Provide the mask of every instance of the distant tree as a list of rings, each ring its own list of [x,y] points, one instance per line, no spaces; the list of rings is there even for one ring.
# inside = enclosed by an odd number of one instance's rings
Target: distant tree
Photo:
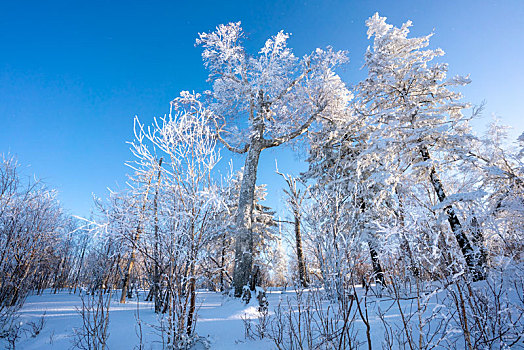
[[[365,119],[356,118],[353,109],[348,109],[343,117],[323,123],[322,128],[309,134],[310,149],[308,159],[309,169],[301,175],[306,179],[310,179],[315,181],[312,191],[317,199],[323,201],[330,197],[332,202],[337,204],[330,213],[325,213],[334,221],[349,228],[342,231],[345,239],[354,239],[367,243],[373,268],[374,277],[384,285],[383,273],[379,258],[379,251],[378,232],[385,222],[394,222],[390,208],[392,187],[388,180],[389,170],[383,167],[374,155],[369,154],[368,144],[371,140],[369,134],[365,132]]]
[[[309,283],[304,255],[302,240],[302,216],[303,212],[302,205],[307,193],[307,189],[300,189],[297,185],[297,179],[292,176],[281,173],[277,169],[276,171],[285,181],[289,189],[283,189],[287,197],[286,200],[293,214],[294,221],[293,224],[295,236],[295,247],[297,262],[297,269],[300,282],[303,287],[307,287]]]
[[[286,288],[289,282],[288,273],[288,258],[286,250],[282,242],[283,238],[277,238],[272,248],[273,252],[271,258],[272,275],[271,277],[272,285],[281,287]]]
[[[97,210],[97,216],[92,220],[87,220],[84,228],[89,236],[84,243],[83,254],[85,258],[83,278],[84,283],[92,293],[99,289],[110,289],[119,287],[126,290],[123,296],[125,301],[132,271],[136,261],[136,250],[139,242],[136,238],[138,224],[140,200],[141,196],[137,198],[126,189],[119,192],[110,191],[108,199],[104,201],[98,198],[94,199]],[[131,270],[129,268],[131,262]]]
[[[68,243],[67,221],[56,197],[56,191],[49,189],[43,182],[29,178],[25,180],[20,172],[20,167],[16,159],[9,155],[0,155],[0,336],[5,337],[14,319],[15,311],[22,306],[28,293],[32,290],[41,290],[53,286],[62,286],[67,274],[66,261],[68,254]]]
[[[262,151],[288,142],[305,133],[316,120],[329,117],[345,107],[349,98],[349,93],[340,79],[332,69],[347,60],[344,52],[336,52],[329,48],[325,50],[317,49],[312,53],[301,58],[296,57],[287,46],[288,35],[282,31],[267,41],[257,56],[248,55],[242,44],[244,33],[239,22],[219,26],[212,33],[200,33],[196,43],[204,48],[202,55],[206,67],[209,71],[209,81],[214,85],[209,93],[211,100],[209,107],[214,112],[217,138],[231,151],[239,154],[247,153],[236,218],[237,237],[235,242],[234,295],[240,297],[244,286],[248,285],[252,276],[253,256],[253,221],[252,217],[258,162]]]

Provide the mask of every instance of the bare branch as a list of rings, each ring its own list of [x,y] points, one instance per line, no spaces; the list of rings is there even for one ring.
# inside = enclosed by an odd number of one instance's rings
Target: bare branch
[[[249,144],[243,144],[245,145],[241,148],[237,148],[230,145],[226,140],[221,137],[221,132],[223,132],[222,127],[219,127],[218,123],[215,118],[214,120],[213,120],[215,124],[216,132],[215,134],[218,140],[231,152],[241,154],[246,153],[249,148]]]

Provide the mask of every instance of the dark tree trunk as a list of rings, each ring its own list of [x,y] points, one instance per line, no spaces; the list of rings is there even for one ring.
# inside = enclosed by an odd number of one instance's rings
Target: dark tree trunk
[[[295,219],[294,225],[295,231],[296,245],[297,255],[297,259],[299,275],[300,280],[303,287],[307,287],[309,282],[308,278],[305,264],[303,254],[300,222],[301,220],[300,213],[296,212],[294,213]]]
[[[487,255],[485,250],[483,246],[484,239],[482,231],[477,219],[474,213],[471,222],[472,234],[473,242],[478,248],[477,257],[479,261],[479,265],[483,267],[482,271],[485,271],[485,267],[487,263]],[[482,278],[484,278],[485,273],[484,272]]]
[[[55,273],[53,285],[54,291],[53,289],[53,294],[55,294],[58,292],[60,284],[62,271],[62,267],[65,261],[65,257],[62,257],[59,264],[57,266]]]
[[[191,277],[189,288],[190,302],[190,304],[187,319],[187,335],[191,336],[192,332],[194,319],[196,300],[195,282],[195,278]]]
[[[416,278],[420,277],[420,273],[419,269],[416,264],[409,242],[406,236],[404,228],[405,226],[405,217],[404,212],[403,201],[397,187],[395,190],[399,203],[399,213],[398,215],[401,227],[402,227],[401,242],[401,249],[406,252],[409,260],[407,263],[409,269]]]
[[[378,258],[378,254],[371,243],[368,243],[372,263],[373,271],[373,275],[376,283],[381,284],[379,285],[385,286],[385,282],[383,270],[381,266],[380,262]]]
[[[372,260],[373,275],[375,282],[385,286],[384,274],[378,256],[378,254],[375,248],[376,246],[373,237],[373,241],[368,239],[368,244],[370,252],[371,262]],[[366,208],[366,204],[364,200],[360,197],[360,208],[363,213]]]
[[[222,241],[222,243],[221,256],[219,269],[220,267],[220,292],[224,292],[225,290],[224,278],[225,270],[224,272],[225,266],[226,244],[226,239],[225,234]]]
[[[482,242],[479,242],[478,252],[476,252],[466,235],[460,222],[454,210],[453,206],[450,204],[444,208],[444,212],[445,212],[452,231],[463,254],[467,265],[470,270],[473,280],[477,281],[485,278],[485,259],[482,258],[483,255]],[[430,180],[440,202],[444,202],[447,196],[446,195],[442,183],[437,174],[434,166],[432,166],[430,170]],[[428,162],[431,158],[428,149],[424,146],[421,146],[420,151],[423,160]]]
[[[120,303],[125,303],[129,287],[130,279],[130,275],[131,275],[134,264],[135,258],[135,250],[133,249],[130,256],[128,260],[127,266],[125,271],[122,283],[122,289],[121,294]]]

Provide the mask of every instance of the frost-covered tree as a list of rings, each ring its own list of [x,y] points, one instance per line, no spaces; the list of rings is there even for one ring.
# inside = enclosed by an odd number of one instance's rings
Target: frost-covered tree
[[[267,41],[257,55],[250,55],[245,49],[242,43],[244,33],[239,22],[218,26],[214,32],[200,34],[197,43],[203,47],[202,56],[206,67],[209,71],[209,80],[212,84],[210,107],[215,115],[216,132],[219,139],[230,151],[241,154],[247,153],[236,218],[237,235],[235,245],[234,289],[237,297],[241,295],[244,286],[250,283],[253,261],[253,246],[252,217],[257,170],[260,155],[263,150],[281,145],[294,139],[305,133],[315,121],[337,113],[346,106],[349,94],[341,80],[334,72],[335,67],[346,61],[346,53],[330,49],[319,49],[301,58],[297,57],[287,45],[288,34],[281,31]]]
[[[354,267],[354,262],[350,255],[357,245],[359,249],[361,240],[357,238],[358,226],[357,218],[352,211],[348,211],[348,203],[351,199],[351,194],[337,186],[316,186],[311,189],[311,198],[304,207],[304,222],[306,229],[303,236],[307,239],[315,261],[313,265],[318,266],[318,278],[324,286],[326,293],[333,298],[342,296],[347,290],[351,277],[351,271]]]
[[[298,179],[288,174],[287,175],[279,172],[277,168],[276,173],[282,176],[288,187],[288,189],[284,189],[284,193],[286,194],[286,201],[293,214],[293,224],[295,236],[295,248],[297,263],[297,268],[300,282],[303,287],[307,287],[309,282],[305,261],[302,240],[302,227],[303,203],[307,193],[307,188],[302,189],[297,185]]]
[[[43,182],[30,177],[25,178],[15,157],[0,154],[0,338],[10,337],[19,330],[21,324],[17,320],[17,311],[23,304],[30,291],[42,292],[46,288],[63,288],[67,280],[71,245],[68,219],[63,213],[56,195],[56,191],[48,188]]]
[[[447,220],[472,274],[475,279],[482,278],[485,265],[481,242],[477,245],[473,244],[467,228],[459,217],[439,173],[451,169],[444,166],[453,165],[450,160],[465,154],[468,147],[468,140],[472,139],[467,117],[463,113],[470,105],[461,101],[461,94],[451,90],[452,87],[466,85],[471,81],[466,77],[447,78],[448,64],[431,62],[445,53],[440,49],[427,49],[431,35],[408,39],[410,20],[398,28],[386,23],[386,18],[376,14],[367,21],[369,39],[373,36],[373,46],[367,49],[365,60],[368,76],[358,87],[359,104],[356,109],[361,116],[367,119],[370,146],[369,150],[381,155],[381,162],[387,167],[394,163],[398,169],[406,169],[412,174],[411,179],[416,182],[425,179],[429,181],[442,207]],[[391,178],[391,183],[400,180]]]
[[[65,237],[64,230],[66,221],[56,197],[56,191],[49,189],[43,182],[29,179],[27,181],[21,176],[19,165],[14,157],[0,155],[0,317],[5,307],[14,307],[22,304],[29,290],[50,287],[56,275],[56,268],[61,257],[60,246]]]
[[[195,335],[196,311],[196,292],[200,268],[209,253],[206,248],[225,230],[229,222],[224,220],[223,210],[225,203],[221,196],[222,190],[214,178],[213,171],[220,158],[216,144],[216,138],[209,122],[212,114],[198,99],[199,96],[184,92],[172,104],[173,111],[167,116],[156,120],[152,127],[147,128],[137,120],[135,124],[135,139],[131,146],[136,157],[136,171],[142,175],[162,173],[157,204],[159,216],[157,234],[161,237],[158,242],[159,256],[152,256],[146,245],[142,251],[146,259],[161,259],[159,263],[165,289],[164,312],[168,313],[167,329],[169,338],[169,346],[175,348],[184,348],[190,345]],[[153,225],[149,225],[154,236],[156,220],[152,220]],[[159,167],[159,158],[166,159]],[[149,186],[147,181],[144,186]]]
[[[99,289],[121,288],[123,292],[121,296],[121,303],[126,301],[132,276],[136,273],[137,248],[141,237],[137,233],[138,212],[137,207],[139,202],[135,196],[128,190],[110,191],[108,199],[95,198],[96,214],[92,220],[86,220],[84,226],[87,236],[84,243],[85,264],[82,283],[92,292]]]
[[[278,238],[275,233],[276,227],[276,223],[274,219],[274,212],[268,207],[263,205],[267,192],[266,185],[256,185],[255,191],[253,211],[253,230],[255,234],[253,244],[253,262],[259,270],[270,269],[272,259],[270,255],[273,250],[273,244]],[[229,224],[211,248],[215,253],[208,256],[210,263],[209,272],[215,271],[215,277],[218,273],[220,290],[225,291],[227,285],[231,285],[233,268],[231,268],[234,254],[234,226]],[[241,184],[243,180],[243,168],[223,181],[228,185],[224,186],[222,196],[226,203],[223,214],[223,222],[230,222],[232,216],[237,210]]]
[[[387,180],[390,172],[381,165],[378,156],[369,152],[368,145],[371,136],[365,132],[365,127],[360,119],[356,118],[349,108],[344,117],[329,123],[324,123],[320,130],[310,134],[310,142],[311,146],[308,159],[309,169],[303,174],[304,178],[316,180],[313,190],[316,194],[324,193],[323,196],[332,196],[333,203],[338,203],[339,208],[332,213],[337,213],[338,218],[329,217],[337,222],[348,221],[350,229],[342,231],[346,240],[357,240],[367,243],[375,277],[383,283],[383,276],[378,255],[379,248],[378,237],[378,232],[386,222],[395,222],[391,208],[391,195],[393,188]]]
[[[499,120],[495,119],[489,126],[485,136],[477,142],[475,146],[468,152],[471,156],[469,160],[473,168],[469,170],[477,174],[477,186],[486,192],[486,200],[482,203],[484,208],[485,221],[492,224],[488,225],[492,234],[488,238],[501,244],[506,253],[516,254],[515,258],[519,259],[522,249],[524,225],[524,133],[518,139],[518,145],[512,146],[508,144],[507,126],[501,125]]]

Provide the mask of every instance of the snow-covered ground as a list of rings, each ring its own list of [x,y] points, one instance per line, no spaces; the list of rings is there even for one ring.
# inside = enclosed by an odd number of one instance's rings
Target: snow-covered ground
[[[199,336],[207,338],[211,349],[246,349],[251,350],[275,348],[273,342],[267,338],[254,340],[246,339],[245,334],[244,318],[256,319],[260,314],[257,310],[257,305],[253,302],[247,305],[237,299],[213,292],[198,292],[199,307],[196,331]],[[17,345],[17,349],[68,349],[72,348],[74,329],[82,326],[82,320],[77,310],[81,305],[80,296],[64,291],[54,294],[46,290],[43,294],[29,296],[20,312],[20,322],[26,324],[31,321],[36,322],[44,315],[45,321],[44,327],[40,334],[33,338],[29,336],[23,336]],[[143,294],[138,302],[136,298],[128,299],[126,304],[119,304],[119,292],[113,294],[109,317],[110,318],[108,349],[132,349],[138,347],[139,341],[136,315],[138,309],[139,317],[142,322],[142,331],[145,349],[162,349],[160,332],[154,327],[160,325],[160,320],[153,310],[153,303],[143,301]],[[288,298],[292,306],[296,305],[296,295],[292,290],[284,293],[277,291],[272,291],[267,294],[270,315],[274,313],[274,308],[281,302],[286,307]],[[379,345],[382,332],[380,320],[375,315],[370,317],[370,321],[378,327],[372,327],[374,339],[377,339]],[[355,322],[361,323],[359,319]]]
[[[81,306],[81,300],[78,294],[70,294],[66,291],[54,294],[47,291],[40,295],[33,295],[28,297],[20,313],[20,322],[27,323],[31,321],[37,321],[45,314],[45,325],[40,334],[34,338],[24,336],[17,345],[17,349],[68,349],[72,348],[73,329],[81,326],[82,320],[76,309]],[[245,339],[242,317],[248,316],[255,317],[259,314],[255,305],[245,305],[239,301],[225,296],[219,293],[207,292],[198,292],[200,308],[198,312],[197,333],[201,336],[208,338],[213,349],[265,349],[272,348],[272,344],[269,340],[253,341]],[[135,298],[131,299],[125,304],[119,304],[119,293],[114,293],[110,311],[109,338],[108,349],[132,349],[139,344],[136,316],[138,307],[140,318],[143,323],[142,330],[146,349],[162,349],[160,332],[151,326],[159,326],[159,321],[153,310],[152,302],[139,301]],[[270,303],[277,303],[278,298],[277,294],[270,294]]]
[[[378,297],[370,295],[367,299],[367,310],[371,341],[374,349],[381,349],[385,340],[385,323],[391,340],[395,338],[394,333],[402,335],[409,333],[416,348],[421,341],[449,349],[464,348],[465,343],[461,329],[452,319],[456,316],[452,305],[442,300],[438,293],[431,293],[419,299],[408,297],[397,300],[388,296]],[[266,337],[262,339],[256,335],[246,340],[245,319],[252,319],[253,329],[257,328],[259,313],[253,297],[251,304],[246,305],[239,300],[225,296],[219,293],[200,291],[198,295],[198,315],[196,332],[211,349],[244,349],[255,350],[276,348],[274,342]],[[43,329],[36,337],[31,337],[30,332],[22,336],[16,345],[16,349],[73,349],[74,329],[82,326],[82,319],[77,310],[82,305],[80,296],[65,291],[55,294],[47,291],[40,295],[29,296],[20,312],[19,322],[26,326],[31,322],[36,322],[44,316],[45,322]],[[114,292],[109,315],[110,322],[109,327],[108,349],[138,349],[139,342],[139,328],[137,324],[137,314],[142,324],[143,349],[162,349],[162,338],[158,327],[160,323],[159,316],[154,313],[152,302],[143,302],[144,292],[138,301],[135,296],[125,304],[119,304],[119,292]],[[269,304],[269,315],[275,319],[275,311],[280,303],[284,311],[290,307],[294,310],[291,317],[297,318],[297,293],[289,290],[284,293],[280,291],[269,291],[267,297]],[[302,295],[301,312],[308,308],[313,308],[314,317],[318,319],[319,312],[330,313],[328,318],[340,320],[340,314],[335,316],[338,303],[312,298],[306,306],[307,296],[321,295],[305,291]],[[361,343],[359,348],[367,348],[366,328],[353,300],[350,320],[352,337]],[[517,306],[513,321],[517,336],[507,339],[518,339],[518,334],[522,334],[521,301],[513,292],[509,294]],[[505,325],[497,325],[497,319],[503,323],[511,320],[506,312],[510,304],[499,303],[499,316],[489,320],[496,322],[493,329],[502,329]],[[357,288],[356,292],[360,297],[360,306],[364,305],[362,288]],[[511,348],[523,349],[523,344],[518,340]],[[484,281],[475,286],[487,291]],[[419,337],[418,326],[423,331],[423,337]],[[402,326],[404,321],[408,326],[408,333]],[[422,305],[421,313],[417,313],[418,305]],[[493,323],[487,322],[485,328]],[[323,343],[325,349],[331,348]],[[394,350],[398,345],[392,344]]]

